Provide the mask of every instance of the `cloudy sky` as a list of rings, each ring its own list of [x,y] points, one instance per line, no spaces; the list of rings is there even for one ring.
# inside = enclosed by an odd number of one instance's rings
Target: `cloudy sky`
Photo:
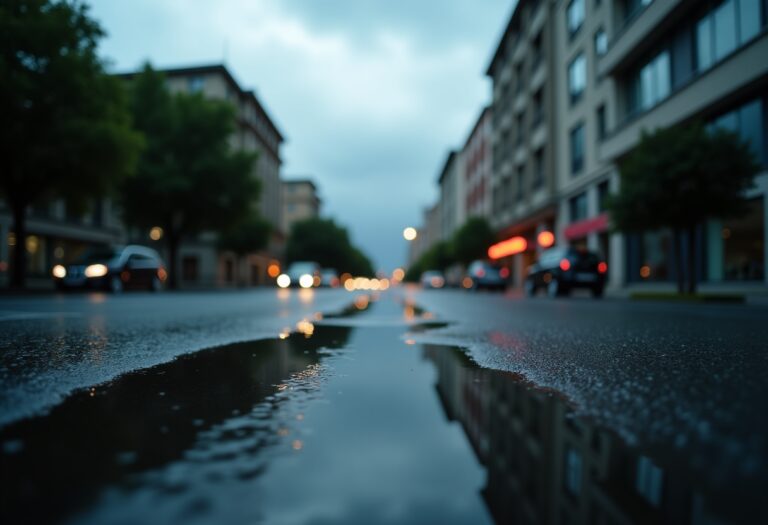
[[[101,49],[115,71],[132,71],[148,59],[158,68],[225,62],[241,85],[254,90],[288,140],[282,149],[284,178],[311,176],[319,184],[324,213],[348,227],[354,241],[370,255],[377,268],[389,270],[405,262],[407,248],[401,233],[404,227],[420,223],[422,210],[437,199],[436,177],[449,148],[461,146],[483,106],[489,102],[490,86],[483,74],[516,0],[130,0],[90,0],[93,14],[108,32]]]

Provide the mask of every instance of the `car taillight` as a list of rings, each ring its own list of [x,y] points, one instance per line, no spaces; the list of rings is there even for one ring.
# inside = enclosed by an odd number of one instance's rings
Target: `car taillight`
[[[475,276],[479,278],[483,278],[485,275],[485,270],[482,268],[478,268],[475,272]]]
[[[502,267],[499,273],[500,273],[501,278],[505,279],[509,277],[510,273],[510,272],[509,268],[504,267],[503,269]]]
[[[566,271],[570,270],[571,266],[570,260],[566,259],[562,259],[559,264],[559,266],[562,271]]]
[[[607,273],[608,269],[608,266],[606,262],[600,262],[597,267],[598,271],[600,274],[604,274]]]

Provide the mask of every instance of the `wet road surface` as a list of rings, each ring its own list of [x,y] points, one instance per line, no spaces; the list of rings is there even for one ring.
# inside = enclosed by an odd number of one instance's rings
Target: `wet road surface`
[[[379,302],[358,301],[357,314],[300,323],[301,332],[280,338],[216,347],[124,375],[114,381],[77,392],[45,415],[11,423],[0,429],[1,523],[513,523],[765,523],[765,429],[763,385],[754,382],[764,370],[764,323],[757,310],[697,309],[605,302],[515,301],[506,296],[442,293],[386,294]],[[661,351],[686,369],[673,372],[656,362]],[[703,415],[708,429],[688,435],[687,422]],[[654,376],[666,380],[669,375],[684,380],[648,390]],[[668,412],[670,400],[655,405],[656,396],[674,396],[679,409]],[[710,340],[716,325],[740,331]],[[655,418],[662,422],[640,433],[638,424]],[[695,354],[672,347],[673,340],[693,346]],[[714,366],[720,378],[696,376]],[[642,401],[657,413],[634,412]],[[700,406],[711,407],[712,413],[684,413]],[[716,341],[726,356],[714,361]],[[749,422],[734,418],[752,409]],[[600,385],[603,399],[590,397]],[[725,469],[726,458],[741,458]]]

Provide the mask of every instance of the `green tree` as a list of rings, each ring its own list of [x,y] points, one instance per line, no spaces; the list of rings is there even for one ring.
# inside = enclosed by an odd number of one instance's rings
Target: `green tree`
[[[452,240],[453,250],[453,255],[456,261],[467,267],[474,260],[487,258],[488,248],[496,242],[496,237],[495,233],[486,219],[479,217],[472,217],[465,222],[455,233]]]
[[[288,263],[299,261],[315,261],[323,267],[333,268],[340,272],[346,272],[359,276],[372,276],[374,272],[370,260],[357,248],[351,244],[347,230],[336,224],[333,219],[327,219],[313,218],[294,224],[286,245],[286,258]]]
[[[419,258],[408,270],[404,279],[409,282],[418,282],[425,271],[437,271],[444,272],[448,267],[457,262],[454,251],[454,247],[452,242],[444,241],[439,241],[422,254]]]
[[[204,99],[200,94],[169,93],[162,75],[148,65],[132,82],[132,108],[136,127],[146,136],[147,146],[139,160],[136,176],[128,180],[122,193],[126,223],[139,228],[162,227],[169,256],[169,286],[174,289],[178,283],[176,274],[178,248],[183,238],[207,231],[224,232],[247,220],[260,190],[259,182],[253,175],[254,154],[231,151],[229,140],[235,128],[235,115],[232,106],[224,102]]]
[[[709,130],[699,123],[662,129],[649,133],[644,133],[638,145],[620,165],[621,182],[620,192],[609,199],[608,205],[614,227],[623,232],[638,232],[669,228],[672,232],[677,267],[678,291],[682,294],[685,289],[683,277],[682,242],[687,241],[687,259],[688,293],[695,293],[697,285],[695,271],[695,235],[697,227],[709,218],[724,218],[741,215],[745,210],[745,191],[751,187],[759,167],[749,146],[735,134],[721,130]]]
[[[271,233],[273,229],[271,224],[257,213],[252,213],[243,220],[235,224],[220,235],[218,244],[220,249],[233,252],[239,256],[243,256],[252,253],[265,249],[268,245]]]
[[[24,287],[26,271],[26,215],[32,205],[45,205],[55,199],[64,198],[71,210],[84,211],[92,198],[108,195],[126,177],[132,173],[142,144],[141,136],[132,130],[126,97],[121,82],[104,73],[104,65],[97,55],[97,46],[104,33],[97,23],[90,18],[87,7],[77,0],[17,0],[0,2],[0,155],[3,167],[0,171],[0,188],[11,209],[16,240],[11,287]]]

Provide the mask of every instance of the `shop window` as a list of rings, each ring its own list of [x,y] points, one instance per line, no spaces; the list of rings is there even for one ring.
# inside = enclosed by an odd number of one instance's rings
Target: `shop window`
[[[709,123],[709,129],[722,129],[734,132],[740,136],[742,140],[748,143],[759,162],[763,164],[768,164],[768,151],[766,151],[766,141],[765,124],[763,102],[759,99],[755,99],[729,112],[722,115]]]
[[[765,277],[765,233],[764,221],[765,205],[763,197],[750,201],[748,213],[737,219],[732,219],[717,223],[718,228],[708,231],[708,246],[711,258],[709,275],[711,279],[718,280],[723,279],[729,281],[763,281]],[[717,272],[718,265],[722,270]]]

